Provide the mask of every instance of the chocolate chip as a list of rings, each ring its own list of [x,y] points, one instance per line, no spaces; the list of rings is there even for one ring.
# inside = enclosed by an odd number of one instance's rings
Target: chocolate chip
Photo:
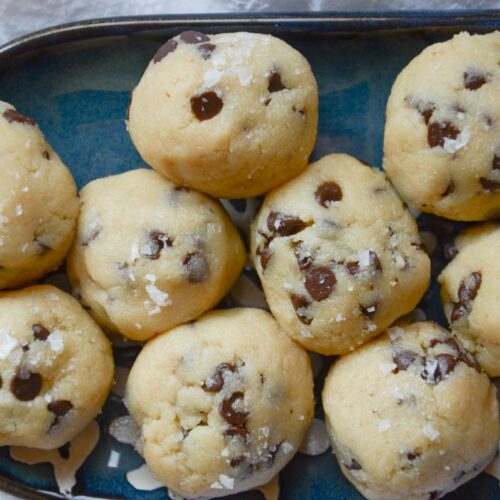
[[[237,467],[243,463],[246,459],[246,457],[242,455],[238,455],[240,456],[233,457],[230,461],[230,466],[234,468]]]
[[[180,34],[180,39],[184,42],[190,44],[196,44],[209,41],[209,37],[205,34],[201,32],[195,31],[185,31]]]
[[[369,249],[368,255],[369,261],[369,265],[377,271],[380,272],[382,271],[382,266],[377,254],[373,251]]]
[[[424,102],[426,103],[419,102],[416,107],[417,107],[418,112],[421,114],[424,119],[425,124],[428,125],[429,122],[435,109],[435,105],[433,103],[429,102]]]
[[[158,63],[164,59],[168,54],[172,52],[176,49],[178,44],[177,43],[174,39],[170,39],[164,44],[160,47],[153,58],[153,62],[154,64]]]
[[[429,500],[435,500],[439,498],[440,492],[436,490],[431,492],[430,492],[429,496]]]
[[[206,379],[202,387],[204,391],[211,392],[218,392],[223,389],[224,383],[224,373],[229,372],[234,373],[236,369],[236,365],[225,363],[220,363],[216,368],[213,374],[210,378]]]
[[[57,400],[48,404],[47,407],[48,411],[52,412],[55,416],[54,420],[51,425],[51,428],[57,426],[62,418],[73,408],[73,404],[67,400]]]
[[[457,355],[461,352],[461,348],[460,347],[454,338],[450,337],[448,337],[444,339],[433,339],[431,340],[429,345],[431,348],[441,344],[442,345],[446,345],[452,349]]]
[[[223,100],[213,91],[209,91],[199,95],[190,98],[192,112],[198,120],[202,121],[210,119],[219,114],[223,107]]]
[[[287,88],[282,84],[282,82],[280,74],[277,69],[273,69],[270,74],[268,80],[268,91],[272,93],[273,92],[277,92]]]
[[[277,212],[272,211],[269,215],[267,219],[267,226],[269,230],[275,236],[290,236],[295,234],[303,230],[307,226],[305,222],[299,218],[294,216],[282,214]]]
[[[445,190],[441,195],[443,197],[449,196],[449,195],[453,193],[455,189],[455,185],[453,181],[454,180],[450,180]]]
[[[199,252],[194,252],[186,255],[183,260],[183,265],[187,268],[188,274],[188,279],[189,283],[196,284],[201,283],[207,279],[209,275],[209,265],[207,260],[204,254]]]
[[[500,181],[497,181],[485,178],[486,177],[481,177],[480,180],[481,185],[483,189],[489,192],[494,191],[500,190]]]
[[[162,250],[167,247],[172,247],[174,239],[169,237],[167,234],[162,232],[158,230],[151,230],[148,236],[148,242],[150,253],[144,255],[151,260],[157,260],[160,256]]]
[[[267,268],[269,261],[273,254],[272,250],[269,247],[269,241],[266,241],[263,245],[258,247],[256,253],[258,257],[259,255],[261,267],[263,271]]]
[[[454,139],[458,136],[460,132],[452,123],[448,122],[435,122],[428,125],[428,143],[431,148],[438,147],[442,147],[445,142],[445,138]]]
[[[315,193],[315,198],[318,203],[322,206],[328,208],[331,203],[342,200],[342,189],[337,183],[332,181],[333,182],[326,182],[320,185],[317,189]]]
[[[32,327],[33,334],[35,339],[38,340],[42,341],[46,341],[51,332],[44,326],[40,324],[33,324]]]
[[[346,267],[348,273],[351,275],[356,275],[359,271],[359,262],[357,261],[350,261],[345,264],[345,268]]]
[[[267,454],[263,461],[261,461],[259,465],[264,468],[271,468],[274,464],[275,458],[278,452],[281,445],[281,443],[277,444],[274,444],[268,447],[267,452]]]
[[[311,324],[312,318],[307,316],[305,309],[309,307],[311,303],[305,296],[297,294],[291,294],[290,297],[293,306],[298,317],[301,322],[307,325]]]
[[[454,243],[455,242],[449,242],[444,245],[443,249],[443,253],[445,257],[448,261],[450,261],[459,253],[457,248]]]
[[[416,452],[408,452],[406,456],[409,461],[413,461],[420,457],[421,455],[421,453],[414,451]]]
[[[367,305],[359,305],[360,310],[365,317],[369,319],[373,319],[376,313],[378,307],[378,303],[374,301],[374,303]]]
[[[21,401],[29,401],[35,399],[40,393],[42,385],[42,377],[37,373],[19,371],[12,379],[10,386],[11,391],[16,398]]]
[[[232,426],[230,427],[224,431],[224,435],[230,437],[237,437],[241,438],[244,442],[248,443],[250,434],[248,430],[244,427],[238,427]]]
[[[492,165],[492,170],[500,170],[500,156],[499,156],[495,154],[493,158]]]
[[[362,470],[362,466],[360,464],[356,459],[352,458],[350,463],[343,463],[344,467],[348,470],[352,471],[353,470]]]
[[[453,480],[455,481],[453,482],[458,482],[466,475],[466,471],[462,470],[460,471],[459,471],[455,474]]]
[[[58,452],[61,458],[65,460],[68,460],[70,456],[70,450],[71,444],[72,443],[68,442],[57,449]]]
[[[219,413],[227,422],[236,427],[243,427],[248,419],[248,412],[240,411],[234,408],[233,406],[236,402],[238,406],[243,404],[243,400],[244,396],[243,392],[239,391],[234,393],[228,398],[224,399],[221,403],[219,407]]]
[[[420,356],[416,353],[410,350],[402,349],[394,349],[392,355],[392,360],[396,367],[392,371],[392,373],[396,374],[400,371],[404,371],[408,369],[411,364],[420,359]]]
[[[439,354],[435,356],[437,363],[437,368],[435,372],[435,381],[438,382],[445,379],[449,373],[453,371],[457,364],[457,359],[453,355],[447,354]]]
[[[45,149],[42,153],[43,158],[47,160],[50,160],[50,153],[46,150]]]
[[[469,90],[477,90],[482,86],[489,81],[489,75],[485,73],[476,71],[468,71],[464,73],[464,87]]]
[[[452,323],[457,322],[467,317],[469,313],[469,312],[466,307],[462,304],[458,303],[454,303],[452,311],[450,317],[450,319]]]
[[[311,254],[304,250],[303,243],[301,240],[294,248],[294,252],[299,269],[303,271],[309,269],[313,262],[313,259]]]
[[[206,60],[210,58],[212,53],[215,49],[217,45],[210,43],[205,43],[203,44],[198,46],[198,49],[201,54],[202,58]]]
[[[22,124],[33,126],[37,125],[34,119],[27,117],[16,111],[12,109],[9,109],[3,112],[4,119],[5,118],[10,123],[16,122]]]
[[[482,281],[482,277],[481,273],[476,271],[470,274],[465,280],[461,282],[458,291],[458,297],[460,302],[466,305],[470,304],[476,297]]]
[[[481,369],[478,363],[472,354],[466,351],[462,351],[460,354],[459,361],[463,362],[475,370],[479,373],[481,373]]]
[[[316,301],[322,301],[329,297],[335,288],[336,282],[336,277],[333,271],[327,267],[321,266],[316,266],[308,269],[305,276],[305,287],[311,296]]]

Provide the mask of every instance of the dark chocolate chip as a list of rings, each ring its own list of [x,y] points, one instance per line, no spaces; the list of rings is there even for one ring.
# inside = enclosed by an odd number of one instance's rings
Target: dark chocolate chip
[[[463,304],[459,303],[454,303],[453,306],[452,313],[451,311],[450,319],[452,323],[457,322],[467,317],[469,313],[467,309]]]
[[[236,365],[225,363],[220,363],[216,368],[213,374],[206,380],[202,386],[203,390],[210,392],[218,392],[223,389],[224,383],[224,373],[229,372],[234,373],[236,369]]]
[[[250,434],[249,435],[249,431],[244,427],[240,427],[232,426],[230,427],[224,431],[224,435],[228,437],[237,437],[241,438],[244,442],[248,443]]]
[[[347,271],[350,275],[356,275],[359,271],[359,262],[357,261],[350,261],[345,264]]]
[[[273,92],[277,92],[287,88],[282,84],[282,82],[280,73],[275,69],[273,69],[270,74],[268,80],[268,91],[272,93]]]
[[[474,356],[470,353],[466,351],[462,351],[460,354],[459,360],[463,362],[475,370],[479,373],[481,373],[481,369],[479,365]]]
[[[90,242],[91,242],[97,239],[102,229],[100,225],[93,225],[90,231],[86,236],[81,242],[81,246],[84,247],[88,246]]]
[[[492,165],[492,170],[500,170],[500,156],[495,154],[493,158]]]
[[[350,463],[343,463],[344,467],[348,470],[352,471],[353,470],[362,470],[362,466],[361,465],[356,459],[352,458]]]
[[[445,138],[454,139],[460,134],[460,130],[457,129],[452,123],[448,122],[435,122],[428,125],[428,143],[431,148],[444,146]]]
[[[73,408],[73,404],[67,400],[57,400],[48,404],[47,407],[48,411],[52,412],[55,416],[54,420],[51,425],[51,428],[57,426],[62,418]]]
[[[233,406],[236,402],[239,405],[243,403],[244,396],[243,392],[239,391],[234,393],[228,398],[224,399],[221,403],[219,407],[219,412],[222,417],[229,423],[234,426],[239,427],[243,427],[248,419],[248,412],[240,411],[234,408]]]
[[[50,155],[49,151],[45,150],[42,153],[43,158],[47,160],[50,160]]]
[[[408,452],[406,456],[409,461],[413,461],[420,457],[422,453],[414,451],[416,452]]]
[[[72,443],[68,442],[57,449],[58,452],[61,458],[65,460],[68,460],[70,456],[70,450],[71,444]]]
[[[264,468],[271,468],[274,464],[275,459],[281,445],[281,443],[277,444],[274,444],[268,447],[267,451],[267,455],[265,457],[263,461],[261,461],[259,465]]]
[[[483,189],[490,192],[500,190],[500,181],[493,180],[485,178],[486,177],[481,177],[480,180],[481,185]]]
[[[277,212],[272,211],[269,215],[267,219],[267,226],[269,230],[275,236],[290,236],[295,234],[303,230],[307,226],[305,222],[299,218],[294,216],[282,214]]]
[[[4,119],[5,118],[10,123],[16,122],[22,124],[33,126],[37,125],[34,119],[27,117],[16,111],[12,109],[9,109],[3,112]]]
[[[332,182],[326,182],[320,185],[317,189],[315,193],[315,199],[321,206],[325,207],[329,207],[331,203],[341,201],[343,195],[341,187],[335,182],[331,181]]]
[[[304,324],[308,325],[312,322],[312,318],[306,315],[305,309],[309,307],[311,303],[305,296],[297,294],[291,294],[290,297],[292,304],[299,319]]]
[[[435,373],[435,381],[438,382],[445,379],[449,373],[451,373],[455,369],[458,360],[452,355],[448,354],[439,354],[435,356],[435,358],[438,364]]]
[[[442,345],[446,345],[452,349],[457,355],[461,352],[461,348],[460,347],[454,338],[450,337],[448,337],[444,339],[433,339],[431,340],[429,345],[431,348],[436,346],[437,345],[441,344]]]
[[[170,39],[158,49],[153,59],[154,64],[158,63],[164,59],[168,54],[172,52],[176,49],[178,44],[177,43],[174,39]]]
[[[483,72],[477,71],[468,71],[464,73],[464,87],[469,90],[477,90],[482,86],[489,81],[489,75]]]
[[[43,341],[47,340],[47,339],[51,332],[44,326],[40,324],[33,324],[32,327],[33,334],[35,339],[38,340]]]
[[[449,242],[444,245],[443,249],[443,253],[445,257],[448,261],[450,261],[459,253],[457,248],[454,243],[455,242]]]
[[[335,289],[336,281],[336,277],[333,271],[327,267],[321,266],[316,266],[308,269],[305,276],[305,287],[311,296],[316,301],[322,301],[329,297]]]
[[[203,44],[198,46],[198,49],[202,57],[202,58],[206,60],[210,58],[212,53],[215,49],[217,45],[210,43],[205,43]]]
[[[429,122],[435,109],[435,105],[433,103],[429,102],[419,102],[416,107],[418,111],[422,116],[424,119],[425,124],[428,125]]]
[[[269,241],[266,241],[263,245],[258,247],[256,253],[258,257],[259,255],[260,261],[260,262],[263,272],[267,267],[269,261],[273,254],[272,250],[269,247]]]
[[[151,230],[148,236],[148,244],[150,249],[150,253],[145,255],[149,259],[153,260],[157,260],[160,256],[162,250],[167,247],[172,247],[174,239],[169,237],[167,234],[162,232],[158,230]]]
[[[183,265],[187,268],[188,274],[188,279],[189,283],[196,284],[201,283],[207,279],[209,275],[209,265],[207,260],[204,254],[199,252],[194,252],[186,255],[183,260]]]
[[[190,102],[192,111],[198,120],[203,121],[210,119],[219,114],[223,107],[223,100],[213,91],[209,91],[197,96],[191,97]]]
[[[195,31],[185,31],[180,34],[180,39],[184,42],[190,44],[196,44],[209,41],[209,37],[205,34],[201,32]]]
[[[377,271],[380,272],[382,271],[382,266],[377,254],[373,250],[369,250],[368,254],[369,258],[369,265]]]
[[[29,401],[35,399],[40,393],[42,386],[42,377],[37,373],[33,373],[29,371],[25,372],[20,371],[11,379],[10,387],[11,391],[16,398],[21,401]]]
[[[246,459],[246,457],[242,455],[238,455],[240,456],[233,457],[230,461],[230,466],[234,468],[237,467],[243,463]]]
[[[299,242],[294,248],[294,252],[299,269],[303,271],[309,269],[313,262],[312,256],[303,250],[303,242]]]
[[[481,273],[476,271],[470,274],[465,280],[461,282],[458,291],[458,297],[460,302],[466,305],[470,304],[476,297],[481,285],[482,279]]]
[[[376,313],[378,307],[378,303],[374,301],[374,303],[366,305],[359,305],[360,310],[365,317],[369,319],[373,319]]]
[[[408,369],[408,367],[420,358],[418,354],[410,350],[402,349],[394,349],[392,355],[392,360],[396,367],[392,371],[392,373],[396,374],[400,371],[404,371]]]

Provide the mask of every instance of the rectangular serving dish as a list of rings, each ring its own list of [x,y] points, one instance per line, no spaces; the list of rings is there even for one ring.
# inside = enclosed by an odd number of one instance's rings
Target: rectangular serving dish
[[[500,12],[482,12],[343,13],[259,16],[165,16],[106,19],[63,25],[25,36],[0,47],[0,99],[13,103],[21,112],[35,118],[49,141],[72,171],[79,187],[96,178],[121,172],[144,165],[131,143],[124,124],[130,91],[138,81],[148,61],[164,40],[186,29],[195,29],[212,33],[242,30],[269,33],[284,39],[307,57],[317,78],[320,92],[320,113],[318,137],[313,159],[334,151],[349,153],[377,166],[382,164],[382,142],[386,101],[393,81],[400,70],[427,45],[445,39],[462,30],[480,33],[500,29]],[[106,431],[110,419],[126,412],[120,399],[112,394],[98,420],[101,427],[101,438],[97,447],[78,473],[74,494],[100,498],[144,498],[149,500],[165,498],[165,489],[138,492],[125,480],[125,473],[141,465],[142,460],[132,447],[115,442]],[[289,500],[362,498],[342,475],[331,452],[315,457],[297,455],[281,474],[281,498]],[[48,465],[27,466],[12,460],[6,448],[0,448],[0,489],[25,498],[53,498],[59,496]],[[500,498],[500,489],[496,479],[483,474],[445,498],[485,500]],[[428,318],[444,321],[435,286],[426,296],[420,306]],[[442,220],[428,216],[419,221],[420,227],[436,233],[438,244],[442,244]],[[138,349],[130,348],[120,351],[116,358],[118,366],[129,367]],[[119,467],[111,468],[106,465],[110,450],[118,451],[122,458]],[[443,265],[442,255],[433,256],[433,278]],[[260,498],[258,493],[251,492],[234,497],[242,499]],[[445,231],[448,238],[460,225],[452,225]]]

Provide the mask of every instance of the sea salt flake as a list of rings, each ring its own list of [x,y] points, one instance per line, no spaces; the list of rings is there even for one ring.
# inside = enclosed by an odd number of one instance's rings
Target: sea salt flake
[[[469,127],[465,127],[459,135],[454,139],[446,137],[444,139],[443,149],[447,152],[451,154],[455,153],[460,149],[466,146],[469,142],[471,135]]]
[[[63,334],[59,331],[55,329],[47,338],[47,342],[52,350],[56,352],[60,352],[63,350],[64,346]]]
[[[219,70],[215,68],[211,68],[204,73],[203,78],[203,86],[208,88],[212,87],[218,83],[222,75],[222,74]]]
[[[440,436],[440,432],[435,429],[432,425],[428,424],[426,425],[425,425],[423,429],[423,433],[432,441],[436,441],[439,437]]]
[[[9,217],[1,215],[0,216],[0,225],[9,222]]]
[[[364,250],[360,252],[359,251],[358,258],[359,264],[361,268],[366,268],[370,266],[370,254],[369,250]]]
[[[49,299],[50,300],[55,302],[60,301],[60,297],[56,294],[54,293],[50,293],[48,297]]]
[[[144,279],[153,283],[156,282],[157,278],[156,275],[148,273],[144,277]]]
[[[288,454],[294,451],[294,446],[291,444],[287,442],[283,442],[281,446],[281,450],[282,450],[284,454]]]
[[[378,424],[378,431],[381,432],[385,432],[391,428],[391,421],[387,419],[383,419],[385,420],[381,420]]]
[[[391,341],[395,341],[401,337],[402,337],[404,333],[404,329],[400,327],[393,327],[388,330],[388,333]]]
[[[340,313],[338,313],[335,318],[335,321],[338,323],[346,321],[346,316],[344,314]]]
[[[21,216],[23,213],[23,209],[22,205],[18,204],[15,208],[16,217],[17,216]]]
[[[148,294],[151,299],[157,306],[164,307],[172,303],[169,299],[168,293],[166,293],[157,288],[154,284],[148,284],[145,288]]]
[[[130,252],[130,258],[133,262],[134,261],[140,258],[140,254],[139,249],[137,242],[133,241],[135,242],[132,242]]]
[[[24,192],[28,192],[29,190],[28,186],[25,186],[21,188],[21,191]]]
[[[8,331],[5,327],[0,330],[0,359],[5,359],[13,350],[18,344],[18,341],[8,333]]]
[[[219,477],[219,481],[223,488],[228,489],[233,489],[234,487],[234,478],[232,478],[224,474],[220,474]]]

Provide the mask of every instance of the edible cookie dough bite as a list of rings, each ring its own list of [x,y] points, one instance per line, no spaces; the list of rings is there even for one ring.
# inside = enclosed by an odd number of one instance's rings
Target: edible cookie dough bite
[[[438,279],[441,286],[441,295],[445,313],[453,331],[469,351],[473,353],[481,366],[491,377],[500,377],[500,311],[498,302],[500,297],[500,223],[487,223],[470,228],[459,235],[455,242],[455,257],[442,272]]]
[[[418,499],[436,499],[455,489],[481,472],[495,455],[500,432],[498,406],[496,391],[485,373],[481,373],[472,355],[444,329],[431,322],[421,322],[401,327],[393,327],[385,334],[357,351],[337,360],[332,367],[326,379],[322,397],[328,429],[334,451],[343,473],[366,498],[383,500]]]
[[[9,104],[0,101],[0,288],[14,288],[39,278],[59,265],[68,251],[72,241],[78,212],[78,201],[75,183],[69,171],[49,145],[34,120],[19,113]]]
[[[101,409],[110,389],[113,378],[114,368],[111,346],[101,330],[74,298],[52,286],[42,285],[0,294],[0,446],[10,445],[49,449],[60,447],[85,428]]]
[[[143,454],[148,466],[157,478],[175,492],[188,498],[210,498],[228,495],[254,488],[268,482],[288,463],[300,446],[313,416],[313,384],[309,356],[284,334],[270,314],[259,309],[238,308],[222,311],[209,312],[193,323],[181,326],[148,342],[135,361],[128,379],[126,394],[126,403],[131,415],[141,429]]]
[[[281,40],[268,35],[242,32],[212,35],[191,31],[187,31],[167,41],[157,52],[132,94],[128,123],[131,139],[145,161],[161,174],[177,184],[189,186],[217,197],[228,198],[239,198],[259,195],[295,176],[305,168],[316,138],[318,114],[318,98],[317,85],[308,62],[301,54]]]
[[[399,317],[413,309],[421,298],[429,281],[430,265],[428,256],[422,249],[416,224],[383,174],[347,155],[331,154],[312,164],[300,176],[268,194],[252,227],[251,253],[271,310],[285,332],[307,349],[329,355],[347,353],[381,332]]]
[[[95,318],[102,326],[136,340],[145,340],[156,334],[197,317],[215,305],[224,296],[240,273],[245,259],[245,250],[239,234],[219,203],[200,193],[175,186],[152,170],[140,169],[90,182],[81,192],[81,209],[75,241],[68,257],[68,274],[76,292]]]
[[[396,79],[388,101],[384,145],[384,168],[396,188],[406,202],[425,212],[430,212],[456,220],[481,220],[500,217],[500,67],[498,63],[500,50],[500,31],[483,35],[470,35],[464,32],[445,42],[429,46],[406,66]]]

